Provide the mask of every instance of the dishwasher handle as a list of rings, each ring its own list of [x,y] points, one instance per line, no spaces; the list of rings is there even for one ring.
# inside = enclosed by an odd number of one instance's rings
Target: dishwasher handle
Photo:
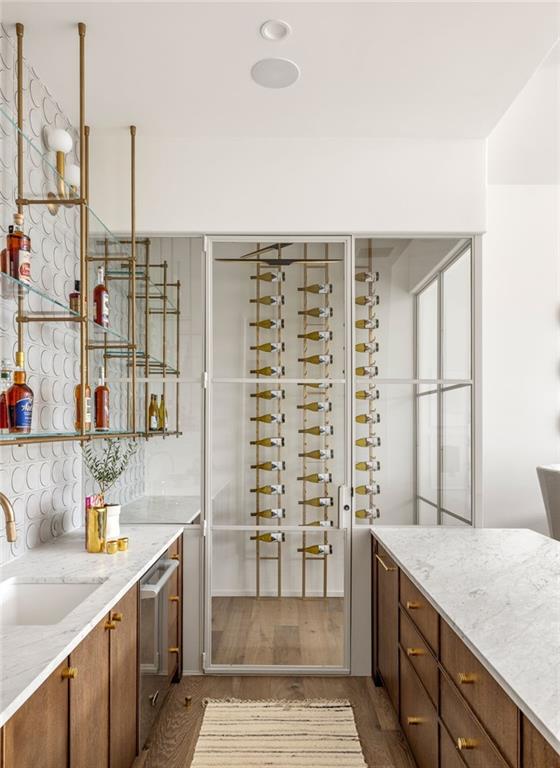
[[[179,561],[175,560],[168,559],[160,561],[158,566],[162,571],[161,575],[157,582],[153,584],[140,581],[140,595],[141,599],[152,598],[157,597],[173,573],[179,566]],[[144,578],[148,578],[149,574]]]

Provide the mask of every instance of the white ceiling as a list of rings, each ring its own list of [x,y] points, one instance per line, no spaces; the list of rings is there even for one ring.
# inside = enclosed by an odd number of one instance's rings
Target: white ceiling
[[[77,34],[73,27],[79,20],[87,23],[87,121],[96,128],[119,127],[135,122],[141,131],[164,137],[194,136],[263,137],[485,138],[560,36],[560,5],[556,3],[496,3],[256,2],[240,3],[84,2],[30,2],[4,3],[4,23],[24,22],[26,55],[71,117],[77,119]],[[293,59],[301,67],[301,80],[289,89],[266,90],[251,81],[250,68],[258,58],[276,55]],[[272,17],[288,21],[294,33],[284,42],[267,42],[258,35],[261,22]]]

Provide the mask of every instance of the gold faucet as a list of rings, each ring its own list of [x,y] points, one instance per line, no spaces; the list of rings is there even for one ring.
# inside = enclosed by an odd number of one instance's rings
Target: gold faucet
[[[14,511],[9,499],[0,491],[0,506],[4,512],[6,532],[8,542],[15,542],[17,534],[16,529]]]

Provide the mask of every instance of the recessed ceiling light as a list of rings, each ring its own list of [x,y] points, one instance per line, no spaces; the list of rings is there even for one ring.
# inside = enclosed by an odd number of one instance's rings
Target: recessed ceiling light
[[[263,23],[260,29],[261,36],[267,40],[272,41],[276,41],[286,38],[291,32],[291,28],[288,23],[277,19],[271,19]]]
[[[251,76],[256,83],[264,87],[273,88],[281,88],[289,86],[296,82],[300,75],[299,67],[294,62],[287,59],[279,58],[267,58],[259,61],[254,64],[251,70]]]

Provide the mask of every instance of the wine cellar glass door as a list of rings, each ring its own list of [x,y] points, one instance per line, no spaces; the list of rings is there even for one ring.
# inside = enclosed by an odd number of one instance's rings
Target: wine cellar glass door
[[[349,672],[350,632],[350,493],[352,429],[351,409],[353,253],[350,237],[254,237],[207,237],[206,243],[205,501],[206,591],[204,669],[213,672]]]

